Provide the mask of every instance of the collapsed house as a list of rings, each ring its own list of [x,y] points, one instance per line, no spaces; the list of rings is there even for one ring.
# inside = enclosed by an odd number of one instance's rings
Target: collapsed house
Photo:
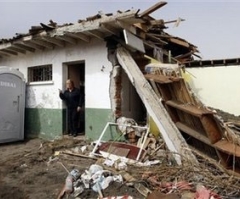
[[[104,14],[100,13],[85,20],[79,20],[78,23],[59,25],[51,20],[49,24],[41,24],[41,26],[33,26],[27,34],[20,34],[10,39],[2,39],[0,46],[0,64],[17,69],[22,72],[27,80],[25,131],[27,136],[35,136],[53,139],[61,137],[66,128],[66,111],[64,105],[58,97],[58,88],[64,88],[65,80],[69,78],[73,80],[77,86],[85,85],[85,133],[87,138],[97,139],[108,121],[114,122],[121,116],[132,118],[139,123],[148,123],[147,118],[151,118],[156,125],[168,149],[173,152],[176,162],[180,165],[183,158],[196,163],[196,159],[189,148],[190,144],[221,163],[225,168],[237,170],[239,153],[237,144],[224,138],[224,129],[216,119],[213,111],[206,109],[189,91],[182,76],[181,63],[191,61],[198,51],[197,47],[183,39],[169,35],[164,30],[169,22],[159,19],[155,19],[150,16],[151,13],[164,6],[167,2],[159,2],[143,12],[132,10],[124,12],[119,11],[115,14]],[[103,135],[105,140],[112,139],[112,128]],[[179,19],[171,22],[179,24]]]

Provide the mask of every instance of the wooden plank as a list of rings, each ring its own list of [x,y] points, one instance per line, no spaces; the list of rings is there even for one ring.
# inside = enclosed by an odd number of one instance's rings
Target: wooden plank
[[[134,24],[134,26],[140,29],[145,32],[146,32],[150,29],[149,28],[146,24],[141,23],[138,23]]]
[[[185,157],[189,161],[195,163],[193,164],[198,164],[197,158],[193,155],[189,149],[188,145],[177,128],[172,121],[169,115],[165,109],[163,105],[159,100],[156,94],[146,79],[137,65],[128,51],[122,47],[117,49],[117,57],[120,64],[123,68],[128,76],[129,79],[135,88],[147,110],[148,113],[153,119],[161,133],[162,136],[169,150],[173,152],[173,156],[175,159],[177,164],[181,165],[181,156]]]
[[[212,144],[218,141],[222,138],[222,133],[215,120],[213,117],[213,115],[207,115],[209,116],[204,115],[206,116],[201,117],[201,121],[204,128],[208,136],[211,141]]]
[[[172,85],[170,84],[159,84],[158,82],[157,86],[159,89],[161,95],[164,101],[167,101],[172,99],[171,93],[169,89],[169,85]]]
[[[189,135],[203,142],[208,145],[212,145],[211,144],[208,138],[201,133],[196,130],[195,130],[180,122],[176,122],[178,123],[175,123],[178,128],[179,129]]]
[[[163,45],[167,45],[168,43],[169,42],[164,41],[158,37],[155,36],[150,33],[145,34],[148,36],[146,37],[148,37],[152,40],[158,43]]]
[[[187,42],[183,40],[176,38],[170,38],[169,40],[173,43],[183,46],[187,48],[191,47],[189,46],[191,45]]]
[[[154,80],[151,79],[149,80],[151,84],[153,89],[159,98],[160,99],[161,99],[161,95],[156,84]]]
[[[233,155],[237,157],[240,157],[240,146],[237,145],[233,143],[231,143],[226,140],[221,140],[212,145],[215,147],[215,148],[221,151],[225,152],[230,155]]]
[[[159,2],[157,3],[141,13],[140,15],[139,13],[139,17],[143,17],[148,15],[152,13],[158,9],[166,5],[168,3],[166,2]]]
[[[182,93],[185,99],[184,103],[185,102],[186,103],[190,103],[195,105],[195,101],[191,95],[190,94],[188,90],[184,79],[181,79],[180,82],[180,90]]]
[[[87,158],[96,160],[99,158],[89,156],[82,154],[75,153],[68,151],[60,151],[60,154],[63,154],[75,156],[83,158]]]
[[[181,79],[177,77],[171,77],[163,75],[157,74],[146,74],[144,75],[146,79],[150,80],[154,80],[155,82],[163,84],[170,83],[175,82],[173,81],[178,81]]]
[[[213,113],[207,110],[200,109],[195,106],[188,104],[184,104],[178,101],[174,100],[168,100],[170,101],[166,101],[165,103],[170,106],[185,112],[200,118],[201,117],[204,115],[213,115]]]

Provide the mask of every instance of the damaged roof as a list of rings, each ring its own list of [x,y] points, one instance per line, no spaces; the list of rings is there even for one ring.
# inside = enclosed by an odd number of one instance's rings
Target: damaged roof
[[[76,23],[71,23],[60,25],[50,19],[48,24],[41,23],[37,26],[32,26],[27,33],[16,33],[16,36],[8,39],[0,39],[0,58],[11,56],[17,56],[20,54],[25,54],[28,52],[34,52],[38,50],[42,51],[46,49],[53,49],[56,47],[63,47],[69,44],[72,45],[76,45],[79,41],[89,43],[93,37],[102,40],[113,35],[121,39],[122,31],[126,30],[143,40],[145,49],[150,49],[159,48],[163,49],[165,54],[169,54],[170,50],[172,58],[180,62],[193,60],[193,55],[197,56],[198,50],[196,46],[181,38],[170,35],[165,32],[166,24],[171,23],[176,23],[177,26],[184,19],[180,19],[171,21],[165,21],[162,19],[155,19],[150,16],[151,13],[167,4],[166,2],[159,2],[144,11],[136,10],[119,11],[115,14],[105,14],[101,12],[93,16],[88,17],[84,20],[80,20]]]

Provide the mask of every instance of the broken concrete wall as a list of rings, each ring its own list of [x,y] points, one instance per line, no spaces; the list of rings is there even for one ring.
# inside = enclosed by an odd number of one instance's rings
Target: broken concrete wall
[[[108,54],[108,58],[111,62],[113,66],[113,69],[110,76],[110,84],[109,88],[111,105],[112,110],[114,114],[114,119],[116,119],[122,116],[124,117],[131,118],[137,121],[142,121],[147,118],[146,117],[146,113],[145,108],[136,90],[130,81],[127,75],[120,65],[119,65],[117,60],[116,59],[115,49],[113,48],[114,49],[109,49]]]

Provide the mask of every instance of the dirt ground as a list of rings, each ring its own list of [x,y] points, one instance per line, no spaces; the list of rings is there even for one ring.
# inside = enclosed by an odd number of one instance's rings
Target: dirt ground
[[[84,140],[84,137],[78,137],[76,139],[72,138],[65,138],[61,140],[56,140],[53,142],[44,141],[40,139],[31,139],[20,142],[5,144],[0,144],[1,153],[0,154],[0,199],[52,199],[56,198],[62,188],[68,173],[66,171],[63,167],[62,164],[70,171],[75,168],[76,168],[82,173],[97,161],[96,160],[66,155],[62,155],[58,156],[58,160],[48,164],[49,158],[53,157],[54,152],[69,149],[78,146],[83,146],[90,143]],[[111,196],[130,195],[138,199],[145,198],[134,188],[115,182],[103,191],[104,196]],[[80,198],[85,199],[98,198],[98,194],[90,189],[85,189]],[[221,115],[226,122],[229,119],[239,120],[239,116],[234,116],[230,114],[217,110],[219,115]],[[132,174],[138,175],[139,173],[136,169]],[[170,173],[168,177],[171,177]]]
[[[0,159],[0,199],[52,199],[56,198],[64,184],[67,174],[61,163],[69,170],[76,168],[83,173],[85,169],[88,169],[90,165],[94,164],[96,160],[71,156],[58,156],[59,159],[48,164],[49,158],[52,157],[55,151],[63,150],[77,146],[85,145],[86,141],[80,139],[64,138],[65,139],[52,142],[47,142],[40,139],[32,139],[21,142],[0,145],[1,152]],[[103,191],[104,196],[117,196],[127,194],[139,199],[143,198],[134,188],[114,182],[114,184],[109,186],[108,188]],[[90,189],[86,189],[80,196],[82,198],[98,198],[98,194]]]

